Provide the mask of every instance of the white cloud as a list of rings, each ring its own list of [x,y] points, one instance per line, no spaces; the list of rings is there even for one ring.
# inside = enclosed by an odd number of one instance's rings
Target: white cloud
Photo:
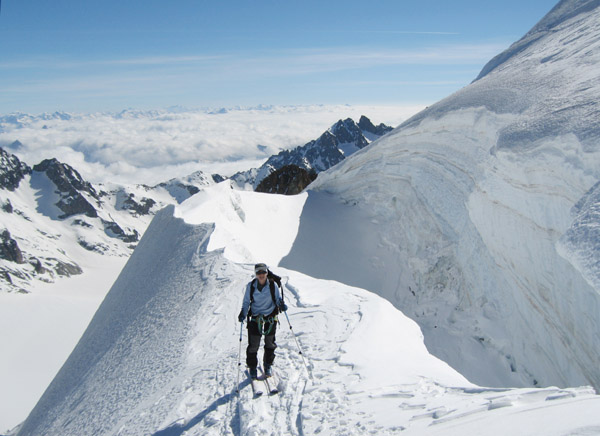
[[[360,115],[366,115],[375,123],[383,122],[394,127],[424,106],[375,106],[315,105],[311,106],[282,106],[248,109],[232,109],[217,113],[205,110],[169,111],[127,111],[120,114],[76,114],[66,121],[57,117],[20,115],[22,126],[6,122],[0,125],[0,146],[6,147],[17,139],[23,144],[18,150],[8,149],[31,166],[46,158],[54,157],[75,167],[87,179],[94,182],[113,182],[154,184],[177,176],[183,176],[198,170],[226,175],[257,166],[266,158],[282,149],[294,148],[316,138],[340,118],[351,117],[358,121]]]
[[[132,94],[166,88],[172,90],[210,83],[225,84],[253,78],[261,80],[267,77],[286,77],[398,65],[420,65],[424,66],[439,65],[482,64],[507,47],[502,44],[483,43],[479,44],[447,44],[409,49],[399,49],[364,47],[345,47],[312,49],[274,50],[257,53],[231,53],[219,55],[160,56],[97,60],[75,60],[42,58],[14,63],[0,63],[0,70],[36,69],[41,71],[62,70],[59,76],[35,76],[25,82],[20,79],[14,82],[6,81],[0,85],[0,92],[8,93],[73,92],[88,92],[88,96],[101,95],[106,92]]]

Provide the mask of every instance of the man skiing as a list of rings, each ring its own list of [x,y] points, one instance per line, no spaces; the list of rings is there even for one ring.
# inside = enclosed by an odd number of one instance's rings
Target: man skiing
[[[251,379],[257,379],[257,366],[258,362],[257,355],[260,346],[261,336],[265,336],[263,364],[265,377],[271,377],[276,346],[275,337],[277,321],[277,314],[281,311],[286,311],[287,307],[282,299],[278,285],[268,278],[268,266],[263,263],[259,263],[255,265],[256,278],[249,282],[246,288],[241,311],[238,318],[241,323],[248,317],[248,346],[246,352],[246,363],[249,369]]]

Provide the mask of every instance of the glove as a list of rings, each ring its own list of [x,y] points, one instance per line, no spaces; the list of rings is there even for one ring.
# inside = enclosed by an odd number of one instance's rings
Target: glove
[[[284,312],[288,310],[288,309],[287,305],[283,302],[281,302],[279,306],[279,310],[282,312]]]
[[[239,322],[243,322],[244,321],[246,317],[243,311],[244,310],[241,310],[238,316],[238,318]]]

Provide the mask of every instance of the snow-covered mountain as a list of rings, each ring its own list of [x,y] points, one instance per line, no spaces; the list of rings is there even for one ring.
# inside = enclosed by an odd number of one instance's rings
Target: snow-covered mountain
[[[47,159],[32,167],[22,162],[15,156],[0,148],[0,290],[27,292],[33,279],[51,283],[58,277],[66,277],[82,273],[81,264],[95,257],[97,263],[104,256],[129,257],[156,211],[169,204],[179,203],[199,191],[201,187],[216,183],[215,179],[200,172],[181,179],[175,179],[152,187],[144,186],[94,185],[84,180],[74,168],[55,159]]]
[[[53,281],[59,276],[66,277],[83,272],[79,264],[86,255],[81,249],[105,255],[121,257],[129,256],[155,213],[166,205],[181,203],[204,187],[225,180],[217,174],[209,175],[199,171],[186,177],[175,178],[151,187],[144,185],[93,184],[83,179],[76,169],[55,159],[47,159],[31,168],[6,150],[0,148],[0,198],[2,222],[0,229],[0,290],[19,290],[25,293],[31,280]],[[344,157],[365,146],[371,141],[389,132],[392,128],[381,124],[375,126],[363,115],[357,125],[352,119],[340,120],[319,138],[302,147],[273,156],[257,171],[265,176],[287,164],[292,164],[321,171],[341,161]],[[31,115],[19,114],[2,118],[3,122],[24,123],[31,121]],[[59,112],[40,116],[36,120],[69,120],[71,115]],[[258,170],[254,169],[246,172],[242,184],[239,173],[235,178],[241,185],[248,186],[246,176]],[[141,115],[128,109],[118,116],[136,117]],[[258,176],[251,181],[256,185],[264,178]],[[20,144],[13,144],[11,148],[18,149]]]
[[[354,435],[431,434],[532,435],[549,428],[561,435],[600,427],[600,399],[591,388],[503,389],[479,388],[427,351],[417,325],[376,294],[333,281],[315,279],[292,270],[275,269],[283,275],[292,331],[282,316],[275,367],[280,377],[280,395],[253,399],[249,383],[242,374],[239,397],[236,393],[241,330],[236,320],[246,282],[251,279],[252,265],[257,258],[276,265],[294,243],[300,216],[309,195],[285,196],[232,190],[230,180],[207,188],[177,207],[170,206],[158,213],[70,357],[16,435],[101,435],[278,435],[335,434]],[[343,245],[329,250],[333,258],[344,255]],[[328,221],[331,231],[336,231],[338,222]],[[312,242],[316,244],[320,235],[314,235]]]
[[[428,349],[475,383],[494,386],[562,386],[588,384],[600,389],[600,309],[597,182],[600,178],[600,127],[597,120],[600,106],[600,2],[567,0],[561,2],[527,34],[488,64],[473,83],[408,120],[391,133],[329,171],[318,175],[303,212],[297,242],[281,264],[315,277],[332,279],[377,292],[420,324]],[[344,201],[327,215],[341,223],[338,232],[331,233],[319,214],[325,202]],[[325,247],[346,245],[346,256],[332,263]],[[362,233],[352,234],[354,216],[368,222]],[[322,235],[318,245],[306,245],[303,240],[313,234]],[[378,235],[372,246],[365,243],[363,233]]]
[[[260,167],[237,173],[230,178],[241,188],[255,190],[263,180],[275,171],[289,165],[293,165],[305,170],[318,173],[329,169],[357,151],[365,147],[371,142],[390,132],[393,128],[382,123],[376,127],[364,114],[357,123],[350,118],[338,121],[326,131],[317,139],[290,150],[283,150],[279,154],[272,156]]]

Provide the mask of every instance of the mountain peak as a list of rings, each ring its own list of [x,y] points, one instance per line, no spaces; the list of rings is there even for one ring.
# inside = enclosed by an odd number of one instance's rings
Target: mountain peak
[[[372,142],[393,129],[383,123],[375,127],[368,118],[363,115],[361,119],[362,127],[351,118],[341,119],[335,123],[318,138],[292,150],[283,150],[279,154],[271,156],[260,168],[235,174],[232,178],[238,185],[243,187],[250,183],[254,189],[271,173],[288,165],[293,165],[309,172],[314,171],[318,173],[329,169],[357,151],[365,147]]]
[[[580,14],[587,13],[600,6],[600,0],[562,0],[547,14],[525,35],[519,40],[511,45],[508,49],[496,56],[485,65],[475,81],[479,80],[499,67],[515,56],[527,49],[527,48],[546,35],[554,31],[562,24],[568,20]]]
[[[14,155],[6,151],[0,147],[0,189],[6,189],[13,192],[18,187],[20,182],[26,175],[31,173],[31,168],[24,163],[23,163]]]
[[[99,195],[91,184],[83,179],[79,173],[73,168],[67,164],[61,163],[57,159],[53,158],[42,161],[33,167],[33,172],[43,173],[54,183],[61,198],[55,205],[64,213],[58,218],[65,218],[79,214],[84,214],[89,217],[97,217],[97,211],[82,194],[83,191],[95,199],[99,200]]]
[[[393,127],[388,126],[381,122],[377,127],[372,123],[370,119],[363,115],[359,119],[358,127],[364,132],[362,133],[367,132],[375,135],[382,136],[388,133],[393,130]]]

